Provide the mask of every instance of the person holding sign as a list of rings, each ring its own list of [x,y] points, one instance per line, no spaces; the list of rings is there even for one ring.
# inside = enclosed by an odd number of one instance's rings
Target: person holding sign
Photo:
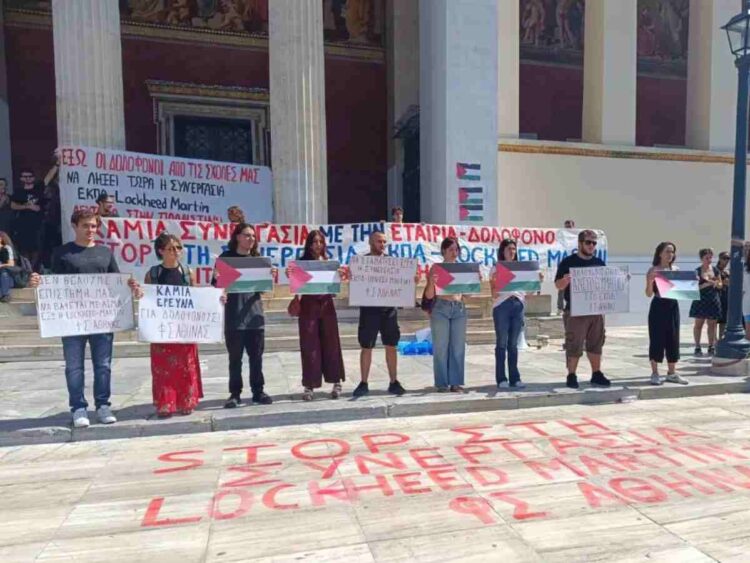
[[[716,330],[718,321],[721,317],[721,304],[719,291],[722,287],[720,272],[712,263],[714,253],[712,248],[704,248],[699,251],[699,257],[702,264],[695,270],[699,279],[700,299],[692,302],[689,316],[695,319],[693,333],[694,331],[695,349],[693,354],[697,357],[702,357],[701,338],[703,326],[707,323],[708,355],[713,355],[715,351]]]
[[[496,382],[499,389],[523,389],[525,385],[521,380],[518,364],[518,341],[524,324],[525,294],[539,290],[543,275],[539,268],[539,262],[518,262],[516,241],[507,237],[501,243],[498,250],[498,264],[490,270],[490,280],[493,293],[496,297],[493,307],[493,317],[496,335],[495,357],[496,361]],[[506,353],[507,357],[509,381],[505,371]],[[528,269],[518,269],[517,265],[529,265]]]
[[[397,346],[400,336],[396,307],[363,307],[360,310],[358,330],[358,340],[361,348],[360,355],[361,381],[352,393],[355,398],[367,395],[369,391],[368,381],[372,358],[372,351],[376,344],[378,333],[380,333],[385,351],[386,363],[390,380],[388,392],[398,396],[405,394],[405,390],[397,379]],[[374,231],[369,238],[370,253],[366,256],[385,256],[385,250],[387,242],[385,234],[379,231]],[[414,295],[411,290],[412,303]],[[419,280],[417,274],[415,283]]]
[[[81,428],[88,427],[90,423],[87,412],[88,404],[84,395],[84,364],[86,343],[89,342],[94,373],[94,397],[98,421],[104,424],[111,424],[117,420],[110,408],[111,382],[111,366],[114,336],[112,332],[106,333],[62,337],[66,381],[74,427]],[[74,241],[63,245],[55,249],[52,256],[51,267],[53,274],[90,274],[119,273],[119,269],[111,251],[105,246],[96,245],[94,241],[99,223],[99,219],[92,210],[81,209],[73,212],[71,222],[75,235]],[[36,288],[41,284],[42,277],[34,272],[29,279],[29,287]],[[137,295],[139,287],[136,281],[131,278],[128,283],[133,294]]]
[[[196,343],[152,343],[150,347],[151,355],[152,395],[157,414],[160,418],[166,418],[177,412],[186,415],[191,414],[203,395],[198,348]],[[163,231],[154,241],[154,250],[161,263],[151,268],[145,277],[144,283],[168,286],[195,286],[194,274],[180,263],[183,247],[179,238]]]
[[[570,311],[571,306],[570,287],[570,268],[577,268],[606,266],[603,260],[595,256],[595,251],[598,241],[598,236],[594,231],[586,229],[581,231],[578,235],[578,250],[564,259],[559,263],[555,278],[556,289],[564,291],[564,308],[566,365],[568,370],[566,386],[573,389],[578,389],[577,366],[585,348],[592,370],[591,385],[597,387],[610,387],[610,382],[601,371],[601,358],[605,337],[604,315],[599,314],[595,315],[571,316]]]
[[[659,272],[672,271],[676,269],[673,265],[676,258],[676,244],[666,241],[661,243],[656,247],[652,265],[646,276],[646,296],[652,298],[649,310],[648,320],[649,338],[649,356],[652,372],[650,380],[652,385],[662,385],[664,381],[680,384],[688,384],[687,380],[676,374],[676,364],[680,357],[680,313],[677,299],[669,298],[661,293],[657,279]],[[664,359],[666,353],[668,372],[665,380],[659,374],[658,366]]]
[[[446,283],[440,276],[445,274],[438,263],[431,267],[424,292],[423,300],[434,300],[430,313],[433,350],[434,381],[438,392],[463,392],[465,363],[466,331],[467,315],[462,293],[447,291],[455,277]],[[441,252],[445,264],[455,264],[460,250],[458,240],[453,237],[446,237],[441,244]],[[479,285],[480,279],[477,271],[475,284],[472,276],[471,282],[460,286]],[[469,281],[468,275],[466,280],[458,281]]]
[[[264,392],[264,378],[262,366],[265,338],[265,320],[261,292],[235,292],[229,291],[225,308],[225,343],[229,357],[229,387],[230,397],[223,407],[234,408],[242,404],[241,395],[243,388],[242,367],[244,354],[247,353],[249,365],[249,378],[252,395],[252,402],[262,404],[272,404],[272,398]],[[258,240],[253,226],[243,222],[238,224],[234,229],[228,244],[228,249],[219,256],[211,285],[227,287],[226,280],[219,281],[221,274],[219,261],[225,258],[259,257]]]
[[[310,401],[314,399],[314,389],[321,388],[323,380],[332,384],[331,399],[338,399],[342,390],[341,382],[346,379],[333,295],[329,293],[321,295],[314,294],[295,295],[289,311],[295,310],[298,314],[298,320],[302,369],[303,400]],[[323,231],[313,230],[307,235],[301,260],[327,260],[327,249]],[[286,270],[287,277],[292,278],[296,267],[293,262]],[[342,268],[338,268],[338,275],[344,278],[347,272]]]

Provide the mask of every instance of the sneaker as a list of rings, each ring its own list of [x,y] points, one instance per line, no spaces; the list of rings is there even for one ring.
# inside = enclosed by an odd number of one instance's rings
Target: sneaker
[[[590,385],[594,387],[599,387],[606,388],[610,387],[611,383],[609,379],[607,379],[601,371],[597,371],[592,374],[592,376],[590,381]]]
[[[671,374],[666,375],[666,382],[674,383],[677,384],[686,385],[689,383],[686,379],[675,373]]]
[[[510,386],[511,389],[515,389],[518,390],[523,389],[527,386],[520,380],[515,383],[511,385]]]
[[[80,408],[75,410],[72,414],[73,426],[76,428],[85,428],[89,427],[90,423],[87,413],[86,408]]]
[[[314,398],[314,392],[312,388],[305,388],[302,397],[304,401],[312,401]]]
[[[232,408],[236,408],[240,406],[242,403],[241,397],[237,396],[230,396],[229,398],[224,405],[224,408],[228,409]]]
[[[707,355],[712,356],[716,355],[715,354],[715,347],[713,346],[709,346],[707,350]]]
[[[403,387],[398,380],[397,380],[390,383],[388,388],[388,392],[395,395],[400,396],[405,395],[406,391]]]
[[[577,375],[573,373],[567,375],[566,386],[573,389],[577,389],[579,388],[579,384],[577,379]]]
[[[97,417],[100,423],[105,424],[112,424],[118,421],[112,412],[108,405],[101,405],[97,410]]]
[[[464,390],[462,386],[456,385],[454,385],[449,387],[450,392],[459,393],[464,393]]]
[[[703,353],[701,348],[700,346],[696,346],[694,350],[694,356],[697,357],[703,357]]]
[[[3,303],[9,303],[10,301],[10,294],[0,297],[0,302]]]
[[[510,387],[509,382],[506,380],[504,380],[497,384],[497,388],[500,390],[503,390],[511,388]]]
[[[650,381],[651,385],[659,386],[663,385],[664,381],[664,377],[663,379],[659,374],[655,373],[653,373],[650,378]]]
[[[438,393],[445,393],[449,391],[449,388],[447,387],[438,386],[436,389]]]
[[[367,382],[360,382],[357,386],[353,392],[352,396],[355,398],[360,398],[358,397],[366,396],[369,392],[369,386]]]
[[[331,399],[337,399],[341,396],[342,387],[340,383],[337,383],[333,385],[332,390],[330,395]]]
[[[252,402],[255,403],[266,405],[272,404],[273,402],[272,398],[267,394],[261,390],[261,392],[252,394]]]

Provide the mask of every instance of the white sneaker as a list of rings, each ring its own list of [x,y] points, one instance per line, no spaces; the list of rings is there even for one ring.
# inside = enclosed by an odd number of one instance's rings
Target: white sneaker
[[[527,386],[521,381],[519,381],[509,387],[512,389],[516,389],[518,390],[523,389]]]
[[[497,384],[497,388],[500,389],[509,389],[510,387],[509,383],[506,379],[506,381],[502,381],[501,383]]]
[[[117,422],[117,418],[112,413],[109,406],[103,405],[97,409],[97,416],[100,423],[105,424],[111,424]]]
[[[79,408],[74,411],[72,415],[73,421],[73,426],[76,428],[85,428],[89,427],[90,423],[87,413],[87,410],[84,408]]]
[[[663,379],[659,374],[653,373],[650,378],[650,381],[651,385],[659,386],[663,385],[664,381],[664,377]]]
[[[676,374],[668,374],[666,377],[666,382],[674,383],[684,385],[686,385],[690,382],[679,375],[675,373]]]

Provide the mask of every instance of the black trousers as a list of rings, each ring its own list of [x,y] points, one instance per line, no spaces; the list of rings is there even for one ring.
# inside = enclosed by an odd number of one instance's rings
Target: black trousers
[[[680,357],[679,345],[680,329],[680,313],[677,300],[654,297],[651,302],[648,318],[649,340],[649,359],[658,363],[663,361],[666,353],[667,362],[674,363],[678,361]]]
[[[240,396],[243,389],[242,367],[244,354],[246,351],[249,361],[250,385],[253,395],[262,392],[264,388],[264,378],[262,370],[262,358],[264,350],[264,340],[265,330],[255,330],[225,331],[225,342],[229,357],[229,391],[232,396]]]

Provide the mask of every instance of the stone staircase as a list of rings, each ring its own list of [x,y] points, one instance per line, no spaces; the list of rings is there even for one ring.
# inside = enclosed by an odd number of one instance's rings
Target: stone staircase
[[[10,303],[0,304],[0,362],[54,360],[62,360],[62,346],[59,338],[43,339],[39,336],[36,314],[35,291],[30,289],[12,290]],[[299,344],[296,320],[289,317],[286,310],[291,297],[287,286],[277,286],[273,293],[265,294],[263,298],[266,317],[266,352],[298,351]],[[530,344],[541,346],[550,338],[562,337],[562,324],[559,316],[551,316],[551,295],[534,295],[527,298],[526,337]],[[493,344],[495,337],[492,315],[492,303],[488,284],[484,282],[481,295],[466,297],[469,320],[467,330],[467,343],[472,344]],[[344,285],[341,293],[335,301],[338,316],[342,349],[358,349],[357,334],[358,308],[348,307],[348,287]],[[149,345],[137,341],[137,331],[126,331],[115,334],[115,357],[148,357]],[[413,339],[416,331],[430,325],[427,315],[418,308],[399,310],[399,320],[403,340]],[[201,354],[225,353],[224,344],[201,345]],[[418,296],[422,294],[422,288],[418,288]]]

